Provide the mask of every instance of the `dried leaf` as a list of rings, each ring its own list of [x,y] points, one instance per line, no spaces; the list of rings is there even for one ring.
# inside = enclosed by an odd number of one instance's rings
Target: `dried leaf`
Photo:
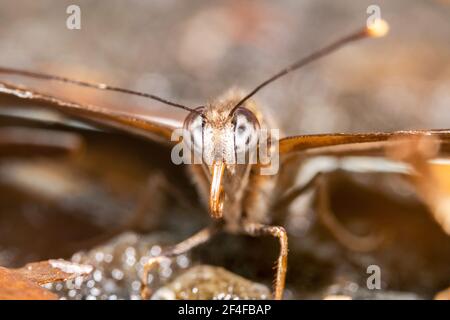
[[[26,300],[30,299],[35,300],[49,300],[58,298],[56,295],[44,289],[39,285],[72,279],[89,274],[93,270],[92,266],[86,265],[82,265],[62,260],[49,260],[35,263],[30,263],[19,269],[8,269],[0,266],[0,300]]]
[[[434,298],[436,300],[450,300],[450,288],[447,289],[442,291],[437,294],[436,295]]]
[[[57,295],[46,290],[34,282],[26,278],[15,271],[0,266],[0,300],[54,300],[58,298]]]
[[[73,279],[79,276],[83,276],[88,274],[92,271],[93,267],[89,265],[83,265],[70,262],[61,259],[59,260],[51,260],[33,263],[30,263],[19,269],[15,269],[16,272],[26,278],[40,285],[48,283]]]

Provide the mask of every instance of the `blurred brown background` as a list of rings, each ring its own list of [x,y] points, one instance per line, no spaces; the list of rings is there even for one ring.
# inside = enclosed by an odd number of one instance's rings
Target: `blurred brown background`
[[[190,105],[202,104],[232,87],[250,90],[266,78],[293,61],[364,25],[368,16],[366,10],[369,5],[380,5],[382,17],[391,24],[391,32],[387,37],[353,44],[267,87],[255,98],[288,134],[369,131],[428,128],[450,128],[450,2],[443,0],[352,1],[348,0],[270,1],[143,0],[113,1],[2,0],[0,6],[0,65],[61,75],[91,81],[98,81],[149,92]],[[80,133],[86,141],[86,152],[73,159],[33,159],[5,160],[0,166],[0,265],[17,266],[33,260],[70,256],[76,249],[64,247],[82,240],[94,238],[120,225],[139,208],[148,180],[169,164],[169,152],[147,141],[115,134],[85,131]],[[370,187],[338,174],[332,197],[340,219],[371,231],[374,224],[393,236],[385,247],[371,254],[348,253],[319,225],[301,219],[286,226],[290,232],[290,259],[287,298],[323,298],[323,292],[342,292],[328,289],[338,286],[365,287],[367,265],[375,263],[383,267],[383,287],[417,297],[432,298],[436,292],[448,287],[449,240],[422,203],[408,194],[402,196],[391,174],[378,174]],[[218,265],[252,279],[256,279],[270,286],[272,261],[278,249],[272,239],[239,239],[229,236],[218,240],[195,255],[193,261]],[[210,221],[205,211],[170,208],[162,213],[172,228],[170,241],[181,240]],[[164,111],[181,120],[185,114],[150,101],[112,94],[109,100],[96,97],[98,102],[128,111],[152,114]],[[67,8],[71,3],[81,6],[82,30],[66,29]],[[186,191],[193,191],[192,185],[182,185],[182,167],[170,168],[173,184]],[[153,220],[151,209],[157,206],[159,194],[151,194],[147,216]],[[129,283],[122,284],[123,297],[132,298]],[[406,297],[388,292],[382,298]],[[134,271],[130,273],[130,283],[137,279]],[[370,292],[369,298],[378,298],[377,293]],[[45,84],[47,90],[52,90],[54,84]],[[164,239],[156,234],[156,244]],[[76,89],[75,94],[84,95],[84,91]],[[84,293],[74,298],[86,298]]]
[[[150,92],[188,104],[198,104],[215,97],[233,86],[248,90],[292,61],[365,24],[367,17],[366,8],[372,4],[380,5],[382,17],[390,22],[391,31],[388,37],[354,44],[310,66],[275,83],[257,95],[257,100],[280,122],[280,127],[290,134],[345,131],[363,131],[450,127],[450,113],[448,109],[450,98],[450,7],[448,1],[441,0],[415,1],[408,0],[386,1],[212,1],[142,0],[120,1],[13,1],[3,0],[0,12],[0,65],[43,71],[90,80],[96,80]],[[74,3],[81,7],[82,30],[68,30],[66,26],[66,7]],[[143,106],[156,105],[150,101],[139,101]],[[135,100],[126,97],[124,108]],[[145,107],[142,112],[154,112],[154,107]]]

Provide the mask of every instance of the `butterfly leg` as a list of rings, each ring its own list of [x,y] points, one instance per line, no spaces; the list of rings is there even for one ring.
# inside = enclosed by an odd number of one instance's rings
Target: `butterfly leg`
[[[288,239],[286,231],[283,227],[266,225],[255,223],[244,223],[243,228],[243,232],[248,235],[253,236],[264,236],[269,235],[274,237],[278,239],[280,244],[280,251],[279,256],[277,260],[275,281],[274,282],[274,300],[281,300],[283,296],[283,293],[285,285],[285,281],[287,269],[288,245]]]
[[[148,287],[148,276],[150,272],[164,260],[185,253],[198,246],[210,240],[215,234],[219,232],[221,228],[221,224],[215,224],[205,228],[183,241],[173,246],[164,249],[160,256],[154,257],[149,260],[143,267],[143,272],[141,282],[141,295],[143,299],[147,299],[150,297],[151,291]]]
[[[274,210],[278,211],[279,210],[283,209],[289,206],[293,201],[306,192],[312,189],[316,186],[318,181],[323,174],[322,172],[318,172],[307,182],[303,185],[298,187],[295,187],[291,189],[284,194],[280,200],[278,200],[274,206]]]
[[[351,250],[358,251],[369,251],[374,249],[379,246],[382,240],[380,237],[372,236],[359,236],[352,233],[343,226],[332,212],[330,206],[326,177],[324,173],[319,172],[305,184],[294,188],[287,192],[275,205],[274,209],[279,210],[287,207],[299,196],[312,189],[316,189],[316,209],[320,220],[340,243]]]
[[[346,247],[354,251],[365,252],[373,250],[377,248],[382,243],[382,236],[371,235],[363,236],[356,235],[347,229],[340,223],[335,214],[331,211],[327,183],[324,175],[317,180],[316,199],[316,207],[318,216],[320,220],[340,243]]]

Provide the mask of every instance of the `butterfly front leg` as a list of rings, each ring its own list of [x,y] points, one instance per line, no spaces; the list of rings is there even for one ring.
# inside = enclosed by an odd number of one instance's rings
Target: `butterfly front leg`
[[[309,190],[315,190],[315,208],[320,221],[343,246],[354,251],[364,252],[372,250],[379,246],[382,240],[380,237],[370,235],[366,236],[362,236],[356,235],[351,232],[342,225],[331,210],[329,200],[330,196],[329,195],[326,173],[318,171],[308,182],[302,185],[291,189],[275,204],[274,209],[279,210],[286,208],[295,200]]]
[[[171,247],[165,248],[159,256],[150,258],[148,262],[144,265],[143,270],[141,281],[141,297],[144,299],[148,299],[152,293],[148,285],[148,279],[149,273],[163,261],[172,257],[177,256],[183,254],[204,243],[208,241],[216,234],[222,229],[222,224],[214,224],[201,230],[192,236],[181,242]]]
[[[275,300],[280,300],[283,298],[283,294],[285,286],[285,281],[287,269],[288,247],[288,238],[286,230],[282,227],[278,226],[262,225],[264,224],[244,222],[242,229],[242,232],[247,235],[253,236],[253,237],[270,235],[278,239],[280,244],[280,251],[278,259],[277,258],[276,273],[274,283],[274,296],[273,294]]]
[[[316,209],[319,219],[342,245],[351,250],[361,252],[366,252],[371,251],[380,246],[383,240],[381,236],[371,234],[362,236],[356,235],[347,229],[337,218],[330,208],[330,196],[329,196],[327,183],[325,176],[321,176],[317,179],[316,200]]]

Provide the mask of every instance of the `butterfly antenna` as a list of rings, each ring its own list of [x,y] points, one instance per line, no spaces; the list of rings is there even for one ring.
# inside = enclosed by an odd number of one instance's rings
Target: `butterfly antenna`
[[[118,92],[126,94],[138,96],[151,99],[163,103],[167,105],[185,110],[190,112],[195,111],[194,109],[165,99],[152,94],[117,87],[108,85],[103,83],[94,83],[71,79],[69,78],[41,73],[17,69],[0,67],[0,73],[16,75],[29,77],[38,79],[51,80],[63,82],[81,86],[91,88],[102,90]]]
[[[389,30],[389,26],[387,22],[381,19],[377,19],[373,23],[362,29],[338,40],[323,48],[318,50],[307,56],[295,62],[277,73],[260,84],[237,103],[230,113],[230,116],[246,101],[267,85],[289,73],[302,67],[316,60],[333,52],[347,44],[354,41],[372,37],[375,38],[385,36]]]

